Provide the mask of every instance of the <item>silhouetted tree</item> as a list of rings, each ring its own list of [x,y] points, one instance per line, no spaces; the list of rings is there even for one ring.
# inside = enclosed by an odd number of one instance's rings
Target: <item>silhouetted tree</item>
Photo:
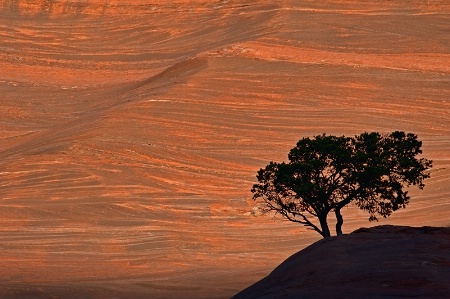
[[[262,199],[261,209],[266,212],[274,211],[291,221],[300,223],[316,231],[324,237],[330,237],[330,230],[327,223],[327,216],[333,210],[337,219],[336,228],[337,236],[342,234],[343,217],[340,210],[351,202],[369,213],[369,221],[377,220],[377,215],[388,217],[394,211],[406,207],[410,198],[404,188],[416,184],[421,190],[424,186],[423,180],[430,176],[427,170],[432,167],[432,161],[424,158],[416,158],[421,152],[422,143],[415,134],[397,131],[387,135],[382,135],[377,132],[365,133],[354,137],[318,135],[312,139],[308,138],[301,139],[288,155],[289,163],[270,162],[264,169],[260,169],[257,175],[258,184],[253,185],[253,200]],[[319,226],[310,220],[311,216],[318,218]]]

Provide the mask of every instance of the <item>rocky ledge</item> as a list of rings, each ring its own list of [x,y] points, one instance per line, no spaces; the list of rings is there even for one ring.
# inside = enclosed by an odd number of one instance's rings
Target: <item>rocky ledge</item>
[[[448,298],[450,291],[450,227],[410,227],[385,225],[371,228],[361,228],[350,234],[321,240],[293,255],[276,268],[270,275],[234,296],[233,299],[256,298],[393,298],[403,297],[424,298]]]

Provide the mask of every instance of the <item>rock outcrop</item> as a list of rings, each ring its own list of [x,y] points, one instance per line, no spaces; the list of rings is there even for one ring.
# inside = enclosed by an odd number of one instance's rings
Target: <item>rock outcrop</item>
[[[290,257],[265,278],[236,295],[232,299],[257,298],[394,298],[403,297],[426,298],[447,298],[450,293],[450,228],[390,226],[385,225],[372,228],[361,228],[348,235],[344,235],[321,240]]]

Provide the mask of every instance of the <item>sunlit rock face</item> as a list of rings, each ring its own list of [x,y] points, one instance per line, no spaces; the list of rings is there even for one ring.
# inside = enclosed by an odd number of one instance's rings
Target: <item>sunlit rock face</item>
[[[286,257],[320,238],[303,227],[254,213],[250,190],[257,170],[272,160],[281,162],[299,138],[321,134],[352,135],[367,131],[388,132],[399,129],[417,134],[423,142],[424,155],[435,163],[424,191],[411,189],[411,205],[381,223],[386,224],[449,226],[450,164],[450,47],[448,39],[450,5],[445,1],[243,1],[0,1],[0,233],[2,240],[0,254],[0,297],[29,296],[72,298],[86,297],[157,298],[226,298],[265,276]],[[365,213],[350,207],[344,214],[344,233],[368,224]]]

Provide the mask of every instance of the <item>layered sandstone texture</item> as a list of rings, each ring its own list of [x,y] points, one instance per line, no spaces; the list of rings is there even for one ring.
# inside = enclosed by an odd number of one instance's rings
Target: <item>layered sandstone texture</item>
[[[380,223],[385,224],[450,226],[450,3],[445,0],[331,0],[321,1],[179,0],[175,1],[61,0],[0,0],[0,278],[0,297],[63,298],[226,298],[263,277],[287,257],[320,237],[298,225],[257,214],[250,191],[257,171],[271,160],[283,161],[298,139],[319,134],[353,135],[368,131],[389,132],[399,130],[416,133],[423,142],[424,155],[435,162],[424,190],[411,189],[411,205]],[[348,232],[367,224],[367,214],[349,207],[345,212],[344,231]]]

